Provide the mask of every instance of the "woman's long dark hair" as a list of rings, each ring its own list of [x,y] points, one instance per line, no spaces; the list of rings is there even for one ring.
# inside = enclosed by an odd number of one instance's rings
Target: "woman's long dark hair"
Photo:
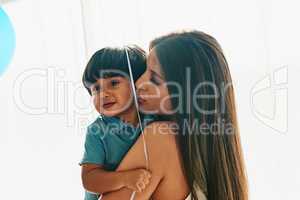
[[[179,143],[184,165],[185,172],[192,195],[192,199],[200,199],[196,191],[201,189],[206,196],[208,200],[248,200],[248,193],[247,180],[241,146],[235,106],[234,91],[232,85],[232,81],[228,65],[221,48],[217,41],[212,37],[199,31],[184,32],[172,33],[168,35],[160,37],[152,41],[150,45],[150,49],[154,49],[163,71],[166,82],[178,83],[181,87],[183,95],[180,95],[181,99],[177,98],[172,98],[172,104],[173,108],[178,108],[175,114],[175,119],[179,126],[179,131],[176,136]],[[178,88],[168,85],[169,95],[178,94]]]

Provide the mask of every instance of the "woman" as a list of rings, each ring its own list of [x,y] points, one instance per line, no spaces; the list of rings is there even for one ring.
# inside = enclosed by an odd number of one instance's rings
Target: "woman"
[[[239,135],[232,82],[227,63],[221,48],[216,40],[203,32],[195,31],[174,33],[156,39],[150,43],[150,51],[147,62],[147,69],[137,83],[140,106],[144,112],[149,112],[169,118],[169,121],[156,121],[145,128],[144,134],[149,156],[149,167],[152,173],[151,182],[142,193],[137,193],[134,199],[147,199],[152,198],[162,200],[204,199],[213,200],[248,200],[246,177]],[[124,158],[117,170],[122,170],[145,167],[145,161],[142,137],[140,137]],[[104,195],[102,199],[129,199],[132,192],[126,188],[115,192]]]

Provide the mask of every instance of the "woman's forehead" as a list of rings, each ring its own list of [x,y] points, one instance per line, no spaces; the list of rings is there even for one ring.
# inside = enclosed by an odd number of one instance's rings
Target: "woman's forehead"
[[[147,68],[150,70],[154,71],[159,74],[163,74],[162,73],[159,61],[158,60],[156,54],[154,50],[154,47],[150,52],[147,58]]]

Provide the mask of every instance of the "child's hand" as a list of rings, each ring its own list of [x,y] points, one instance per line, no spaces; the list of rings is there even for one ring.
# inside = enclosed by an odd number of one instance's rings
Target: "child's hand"
[[[125,184],[127,188],[134,190],[132,191],[140,192],[145,189],[148,184],[149,184],[149,180],[151,177],[151,173],[145,169],[133,169],[135,170],[131,170],[127,171],[125,180],[126,180]]]

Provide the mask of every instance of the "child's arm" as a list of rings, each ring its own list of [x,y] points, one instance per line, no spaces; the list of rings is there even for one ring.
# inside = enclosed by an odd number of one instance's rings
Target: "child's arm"
[[[144,189],[149,182],[150,176],[151,178],[150,172],[144,169],[138,169],[123,171],[105,171],[101,165],[89,164],[82,164],[82,181],[84,188],[88,191],[97,193],[101,194],[118,190],[124,187],[126,187],[135,191],[140,192]]]

